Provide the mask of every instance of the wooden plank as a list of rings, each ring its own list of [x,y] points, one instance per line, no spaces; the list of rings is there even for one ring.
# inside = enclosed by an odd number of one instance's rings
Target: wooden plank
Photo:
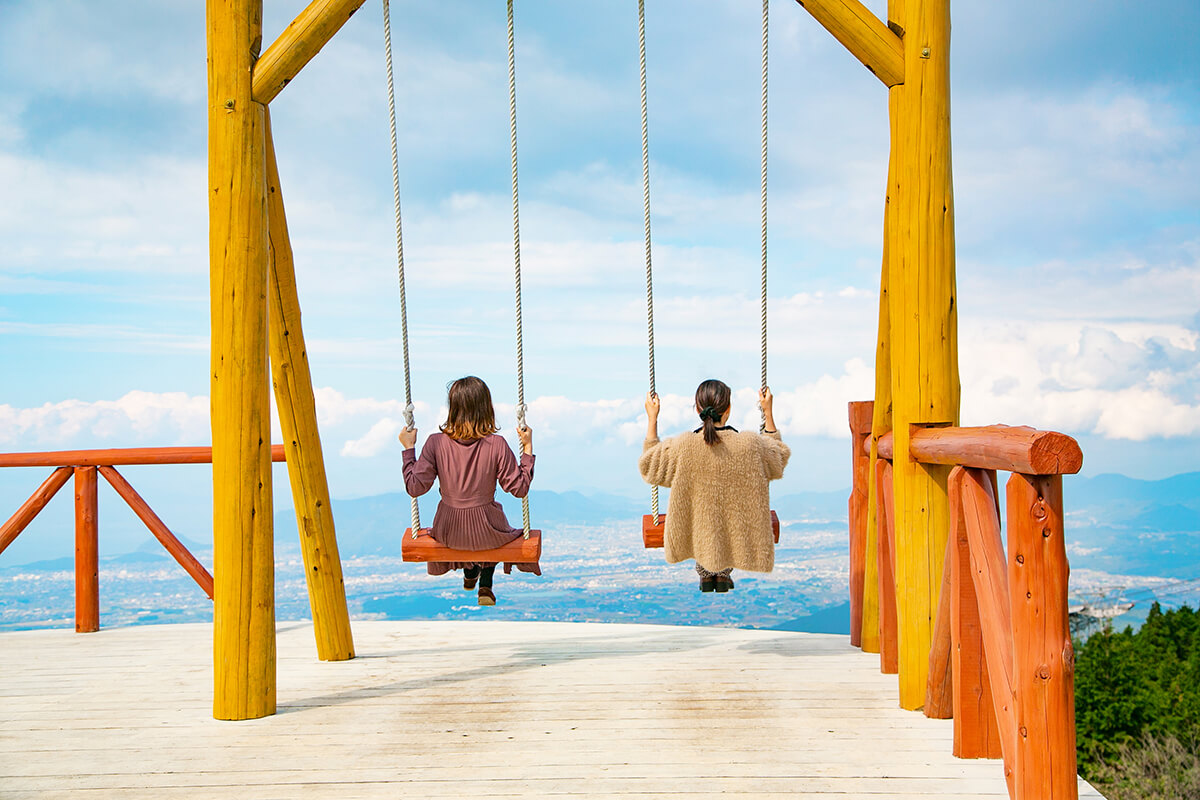
[[[904,82],[905,69],[901,39],[858,0],[796,0],[805,9],[861,62],[888,87]]]
[[[910,439],[909,454],[916,461],[929,464],[958,465],[990,470],[1000,470],[1033,474],[1075,474],[1082,468],[1082,453],[1077,441],[1065,434],[1020,426],[992,425],[976,427],[947,427],[919,428],[913,431]],[[879,451],[889,459],[893,457],[893,438],[890,434],[879,441]]]
[[[99,631],[98,524],[98,498],[97,471],[95,467],[76,467],[74,471],[75,485],[75,630],[79,633]]]
[[[892,375],[893,431],[895,438],[894,480],[901,707],[915,710],[924,703],[930,650],[949,525],[946,485],[949,467],[921,464],[903,456],[910,452],[909,438],[914,427],[954,426],[959,422],[959,392],[952,178],[951,174],[949,65],[950,25],[949,0],[911,0],[903,5],[903,18],[895,21],[904,31],[904,82],[893,89],[899,104],[892,144],[899,154],[897,176],[890,195],[897,204],[895,256],[889,265],[889,310]]]
[[[308,6],[295,18],[254,64],[253,73],[252,96],[257,103],[269,104],[300,71],[324,46],[362,5],[365,0],[312,0]]]
[[[876,463],[876,473],[878,520],[878,564],[880,607],[880,671],[886,674],[897,674],[899,666],[898,625],[896,615],[895,566],[895,537],[892,512],[893,505],[892,474],[891,462],[879,459]]]
[[[6,723],[0,738],[0,783],[8,796],[201,798],[234,791],[239,798],[331,796],[351,798],[558,796],[644,797],[695,794],[694,776],[704,775],[703,791],[752,798],[795,796],[854,798],[882,797],[999,798],[1008,794],[1000,767],[992,762],[953,759],[950,724],[895,709],[894,681],[877,674],[873,659],[849,648],[847,637],[750,630],[662,626],[500,622],[356,622],[357,659],[333,666],[312,660],[313,634],[308,624],[279,626],[280,714],[250,725],[228,726],[208,720],[209,664],[201,644],[211,636],[210,624],[113,628],[86,638],[59,631],[0,633],[0,687]]]
[[[849,577],[850,607],[850,637],[852,646],[863,647],[863,602],[866,577],[867,543],[867,521],[870,457],[862,448],[871,435],[873,401],[859,401],[848,403],[851,436],[852,488],[848,503],[850,573]]]
[[[643,545],[645,549],[663,548],[664,544],[664,534],[667,514],[659,514],[656,521],[653,514],[643,515],[642,525]],[[776,512],[771,510],[771,520],[774,542],[778,544],[780,532],[780,523]]]
[[[953,549],[948,555],[951,571],[951,624],[953,683],[954,755],[960,758],[1002,758],[1001,746],[983,642],[982,625],[971,564],[970,544],[962,507],[962,486],[964,470],[958,467],[951,473],[949,485],[952,526],[950,539]]]
[[[319,658],[327,662],[354,658],[354,648],[331,502],[317,419],[315,400],[302,326],[292,251],[268,111],[265,117],[265,134],[270,260],[269,303],[269,350],[273,385],[288,464],[288,469]]]
[[[114,467],[102,466],[99,471],[168,552],[193,579],[209,599],[213,599],[213,579],[210,573],[180,541],[176,538],[158,516],[120,473]]]
[[[212,447],[153,447],[55,451],[0,454],[0,467],[53,467],[143,465],[162,464],[189,464],[212,463]],[[271,460],[278,462],[285,461],[283,445],[271,447]]]
[[[262,0],[207,0],[209,205],[211,338],[211,392],[214,562],[213,715],[219,719],[248,719],[274,714],[276,695],[272,483],[267,321],[268,249],[264,139],[264,107],[251,99],[251,71],[261,43]]]
[[[73,475],[73,471],[70,467],[60,466],[53,472],[0,528],[0,553],[2,553],[32,521]]]
[[[1068,565],[1064,538],[1061,476],[1012,474],[1007,486],[1007,500],[1009,557],[1008,571],[1012,594],[1013,668],[1017,744],[1015,768],[1018,800],[1073,800],[1077,797],[1074,695],[1074,652],[1068,624]]]
[[[430,529],[422,527],[416,537],[412,537],[412,528],[407,528],[402,541],[402,557],[405,562],[429,562],[434,561],[476,563],[502,562],[515,563],[530,563],[537,562],[541,556],[542,539],[540,530],[531,530],[527,539],[522,535],[502,547],[477,551],[452,549],[441,544],[432,537]]]

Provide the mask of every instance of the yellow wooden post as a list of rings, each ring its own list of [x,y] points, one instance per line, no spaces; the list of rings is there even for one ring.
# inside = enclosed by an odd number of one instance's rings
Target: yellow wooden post
[[[878,521],[879,517],[877,479],[878,439],[892,430],[891,359],[889,303],[889,263],[895,248],[892,243],[896,226],[894,218],[897,206],[891,197],[896,169],[897,151],[893,144],[889,158],[888,178],[885,202],[875,372],[875,387],[872,422],[871,447],[868,480],[868,496],[865,582],[863,604],[862,648],[865,652],[879,653],[881,648],[880,633],[880,609],[878,559]],[[895,122],[895,88],[889,90],[889,118],[894,136]]]
[[[268,112],[266,116],[266,156],[270,252],[269,317],[270,362],[304,563],[318,656],[325,661],[348,660],[355,655],[316,413],[314,396],[302,328],[294,265]]]
[[[889,196],[898,204],[888,278],[894,436],[894,486],[901,707],[920,708],[925,698],[930,650],[949,525],[946,485],[949,467],[920,465],[908,457],[911,426],[957,424],[959,407],[955,289],[955,264],[950,140],[949,71],[950,15],[949,0],[894,0],[890,7],[891,25],[903,29],[904,82],[892,88],[895,118],[892,147],[897,157],[896,181]]]
[[[262,0],[207,0],[211,345],[211,405],[214,509],[213,520],[214,552],[214,718],[235,720],[261,717],[275,713],[275,634],[269,386],[267,355],[267,307],[268,254],[264,138],[264,107],[251,99],[251,69],[261,44]]]

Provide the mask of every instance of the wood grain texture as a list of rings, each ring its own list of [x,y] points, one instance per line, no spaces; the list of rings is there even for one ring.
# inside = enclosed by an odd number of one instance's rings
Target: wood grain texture
[[[260,104],[269,104],[300,71],[324,46],[363,4],[364,0],[312,0],[308,6],[295,18],[254,64],[252,90],[253,99]]]
[[[1068,589],[1069,567],[1065,550],[1061,476],[1012,475],[1007,485],[1007,508],[1009,553],[1008,571],[1012,592],[1013,682],[1016,704],[1016,799],[1021,800],[1056,800],[1076,798],[1076,745],[1074,699],[1074,653],[1068,625]]]
[[[910,433],[909,455],[913,460],[928,464],[957,465],[988,470],[1000,470],[1033,474],[1076,474],[1082,468],[1082,452],[1076,440],[1059,432],[1038,430],[1027,426],[1010,426],[998,424],[989,426],[916,428]],[[881,457],[894,458],[894,436],[889,433],[880,438],[877,449]]]
[[[174,535],[147,503],[115,468],[108,466],[100,466],[99,472],[142,521],[167,551],[193,579],[209,599],[214,598],[213,576]]]
[[[70,467],[60,466],[50,475],[0,528],[0,553],[2,553],[32,521],[74,474]]]
[[[201,446],[191,447],[157,447],[73,450],[0,454],[0,467],[54,467],[180,464],[212,463],[212,448]],[[271,447],[271,457],[273,461],[280,462],[286,459],[282,445]]]
[[[852,487],[848,502],[850,572],[849,577],[850,627],[851,645],[858,647],[863,647],[863,609],[868,555],[867,526],[870,456],[862,450],[871,434],[873,410],[873,401],[857,401],[849,403],[848,412],[851,437]]]
[[[905,67],[902,44],[899,37],[858,0],[796,0],[805,9],[861,62],[888,87],[904,82]]]
[[[214,679],[213,715],[218,719],[241,720],[274,714],[276,701],[273,529],[267,317],[268,251],[263,106],[251,100],[251,70],[261,45],[262,0],[207,0],[209,201],[211,333],[211,411],[213,447],[214,631],[213,641]]]
[[[983,641],[982,625],[975,587],[968,534],[962,508],[963,468],[956,468],[951,473],[949,485],[952,526],[950,537],[952,548],[948,556],[951,573],[951,621],[953,685],[954,755],[961,758],[1002,758],[1002,753]]]
[[[74,471],[75,488],[75,630],[79,633],[98,631],[100,627],[99,604],[98,535],[98,492],[97,469],[93,467],[76,467]]]
[[[889,263],[889,310],[892,375],[893,426],[896,454],[908,454],[910,429],[915,425],[956,425],[959,416],[952,181],[951,177],[949,67],[950,21],[948,0],[910,0],[901,7],[902,18],[889,20],[904,31],[905,81],[894,88],[898,106],[892,147],[899,153],[895,181],[888,196],[897,204],[895,254]],[[930,647],[949,525],[946,489],[948,467],[923,465],[906,458],[894,459],[897,570],[896,574],[900,653],[900,701],[903,708],[916,709],[924,703]]]
[[[664,544],[664,535],[667,514],[658,514],[657,523],[653,514],[643,515],[642,522],[643,545],[645,549],[662,548]],[[776,512],[771,510],[771,519],[774,541],[778,544],[780,533],[780,523]]]
[[[349,799],[580,797],[638,800],[671,798],[773,800],[788,798],[997,800],[1007,793],[998,763],[957,760],[950,754],[951,724],[895,709],[895,680],[875,672],[875,659],[850,647],[846,637],[758,630],[630,624],[478,621],[356,621],[357,659],[332,665],[315,661],[309,623],[282,623],[279,636],[279,714],[250,724],[231,726],[208,719],[210,668],[204,646],[212,631],[208,624],[135,626],[82,637],[65,630],[0,633],[0,691],[5,727],[0,738],[0,783],[6,800],[59,797],[188,800],[332,797]]]
[[[521,563],[530,563],[538,561],[541,557],[542,539],[540,530],[531,530],[528,539],[522,536],[499,548],[477,551],[452,549],[439,543],[431,537],[430,529],[421,528],[416,538],[412,538],[412,528],[407,528],[402,541],[402,557],[405,562],[429,562],[434,561],[478,563],[496,562]]]
[[[886,674],[898,674],[899,665],[898,627],[896,607],[895,574],[895,534],[892,522],[893,494],[893,469],[890,462],[882,459],[876,462],[876,477],[878,518],[877,522],[879,547],[878,562],[880,609],[880,671]]]
[[[328,662],[354,658],[354,647],[330,496],[316,413],[315,400],[302,325],[293,256],[268,111],[265,116],[270,266],[269,295],[269,348],[272,380],[288,464],[288,471],[319,658]]]
[[[946,554],[935,625],[929,658],[929,672],[923,713],[929,718],[948,719],[953,718],[953,691],[951,613],[951,558],[953,551],[953,539],[948,537]],[[951,499],[951,510],[955,505]]]
[[[962,517],[970,548],[971,568],[980,617],[984,653],[1007,779],[1011,787],[1016,766],[1017,736],[1013,673],[1013,656],[1014,644],[1008,573],[1002,541],[997,499],[992,477],[982,470],[971,468],[961,468],[961,485],[958,490],[962,503]]]

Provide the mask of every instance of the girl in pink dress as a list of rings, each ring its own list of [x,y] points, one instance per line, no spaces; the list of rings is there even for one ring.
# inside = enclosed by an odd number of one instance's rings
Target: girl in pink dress
[[[441,497],[431,529],[432,538],[445,546],[460,550],[485,550],[499,547],[523,535],[523,529],[511,527],[500,504],[494,498],[496,486],[518,498],[526,497],[533,477],[532,429],[528,427],[517,431],[523,449],[519,462],[505,440],[499,436],[490,391],[480,378],[469,376],[454,381],[448,388],[449,417],[444,425],[424,443],[419,459],[415,454],[416,428],[405,428],[398,437],[405,448],[403,455],[403,475],[407,493],[414,498],[425,494],[437,478]],[[456,562],[429,562],[428,573],[437,576],[462,567],[464,590],[474,590],[478,581],[478,605],[494,605],[493,577],[496,563]],[[541,575],[539,563],[516,563],[519,570]],[[513,565],[505,564],[506,574]]]

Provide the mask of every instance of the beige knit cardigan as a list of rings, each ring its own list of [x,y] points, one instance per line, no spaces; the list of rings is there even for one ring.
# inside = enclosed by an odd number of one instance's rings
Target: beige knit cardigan
[[[671,488],[664,533],[666,562],[673,563],[693,558],[709,572],[731,568],[770,573],[774,564],[774,544],[770,515],[768,482],[782,477],[791,452],[778,433],[762,434],[721,429],[718,443],[707,446],[701,433],[685,433],[664,441],[648,437],[639,461],[639,469],[646,483]]]

